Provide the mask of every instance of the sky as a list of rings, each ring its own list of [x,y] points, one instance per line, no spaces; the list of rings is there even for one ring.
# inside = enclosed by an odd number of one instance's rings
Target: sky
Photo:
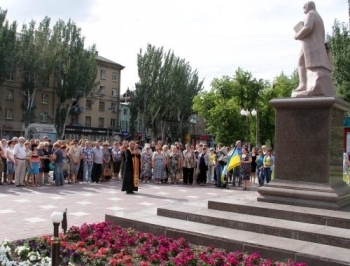
[[[300,21],[304,20],[303,7],[305,0],[217,0],[213,1],[203,0],[46,0],[0,0],[0,8],[8,10],[7,19],[11,21],[17,21],[20,30],[23,24],[29,23],[32,19],[39,23],[46,16],[50,17],[53,25],[59,18],[65,21],[72,20],[82,29],[82,35],[86,38],[85,43],[87,47],[95,44],[100,55],[125,66],[121,76],[121,92],[125,92],[129,88],[133,90],[138,79],[137,68],[137,54],[145,50],[148,44],[174,51],[175,55],[189,62],[193,70],[197,69],[200,79],[204,79],[204,90],[211,90],[211,81],[215,78],[220,78],[225,75],[232,76],[239,67],[246,71],[251,72],[254,78],[267,80],[271,81],[283,71],[286,75],[290,75],[296,67],[297,61],[301,46],[300,42],[295,40],[293,27]],[[331,34],[335,19],[341,22],[349,23],[348,0],[320,0],[315,2],[317,10],[322,17],[325,25],[326,34]]]

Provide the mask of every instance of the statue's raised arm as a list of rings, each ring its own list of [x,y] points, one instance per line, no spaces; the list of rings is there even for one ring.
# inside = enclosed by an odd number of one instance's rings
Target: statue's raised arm
[[[332,80],[331,73],[332,69],[325,45],[325,31],[323,21],[321,17],[316,10],[315,2],[309,1],[304,6],[304,12],[306,15],[303,23],[299,23],[293,28],[296,32],[295,39],[301,41],[302,45],[298,63],[299,87],[292,91],[292,97],[324,96],[330,96],[335,97],[335,89]]]

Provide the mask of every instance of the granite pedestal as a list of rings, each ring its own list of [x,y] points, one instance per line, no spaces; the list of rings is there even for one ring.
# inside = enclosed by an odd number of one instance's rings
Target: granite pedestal
[[[331,209],[342,209],[350,204],[350,188],[343,180],[342,156],[343,152],[343,127],[344,113],[350,109],[350,105],[343,100],[333,97],[309,97],[307,98],[292,98],[274,99],[269,102],[276,109],[275,134],[275,151],[274,180],[260,188],[258,201]]]

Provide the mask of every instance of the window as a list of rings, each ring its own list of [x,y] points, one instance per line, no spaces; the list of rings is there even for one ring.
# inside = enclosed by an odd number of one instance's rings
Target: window
[[[48,104],[49,94],[47,93],[42,93],[42,97],[41,102],[44,104]]]
[[[104,126],[104,118],[99,118],[98,127],[103,128]]]
[[[42,113],[40,113],[40,122],[42,122],[46,123],[48,119],[48,114],[44,112]]]
[[[99,104],[99,111],[105,111],[105,102],[104,101],[100,101]]]
[[[15,71],[11,71],[8,73],[7,80],[10,81],[15,81]]]
[[[124,109],[124,115],[127,115],[127,109]]]
[[[92,100],[90,99],[86,99],[86,103],[85,108],[87,109],[91,109],[92,107]]]
[[[110,126],[111,128],[115,128],[116,126],[116,119],[111,119],[110,122]]]
[[[91,116],[86,116],[85,119],[85,126],[86,126],[90,127],[91,125]]]
[[[111,106],[109,110],[112,112],[115,112],[116,110],[116,103],[111,103]]]
[[[118,73],[117,72],[113,72],[112,75],[112,81],[117,82],[118,80]]]
[[[5,110],[5,119],[13,119],[13,109],[11,108],[9,108]]]
[[[100,78],[102,79],[106,79],[106,70],[102,69],[100,71]]]
[[[112,97],[117,97],[118,96],[117,91],[118,90],[113,88],[112,91]]]
[[[100,86],[100,88],[98,92],[99,95],[101,96],[105,95],[105,86]]]
[[[14,98],[14,90],[12,89],[7,89],[6,92],[6,99],[10,99],[13,100]]]
[[[121,121],[121,130],[124,131],[128,131],[128,121]]]

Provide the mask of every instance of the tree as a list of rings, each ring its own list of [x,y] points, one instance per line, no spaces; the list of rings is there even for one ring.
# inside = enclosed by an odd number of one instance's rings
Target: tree
[[[0,9],[0,84],[6,79],[10,72],[14,71],[16,68],[16,36],[17,24],[18,23],[14,22],[10,24],[6,19],[7,10]]]
[[[131,110],[137,110],[138,114],[133,116],[140,118],[145,130],[149,128],[152,130],[152,138],[159,134],[160,138],[164,139],[166,134],[165,129],[172,124],[178,125],[177,137],[182,138],[183,124],[188,118],[192,112],[192,98],[202,90],[203,81],[199,81],[197,70],[193,71],[189,63],[175,55],[173,51],[169,51],[165,53],[163,47],[157,48],[149,44],[145,52],[141,50],[137,57],[139,80],[135,85],[136,89],[131,104]]]
[[[94,98],[96,94],[98,82],[96,82],[97,70],[97,63],[95,57],[95,45],[87,49],[84,48],[84,42],[85,38],[81,36],[81,29],[77,27],[75,23],[70,20],[66,23],[60,19],[53,28],[52,36],[50,40],[49,47],[53,54],[52,60],[53,68],[53,72],[55,80],[55,88],[58,98],[56,109],[55,123],[58,134],[63,138],[67,119],[71,109],[79,103],[79,99],[83,96]]]
[[[262,92],[261,99],[259,106],[259,121],[260,125],[259,128],[261,143],[269,143],[273,146],[274,141],[275,129],[275,110],[271,107],[269,103],[272,99],[279,98],[290,97],[292,90],[298,86],[299,81],[297,69],[289,76],[285,75],[283,72],[278,76],[274,78],[272,85],[267,84],[265,88]]]
[[[254,131],[256,125],[247,117],[242,117],[240,111],[242,108],[250,110],[254,108],[259,108],[259,103],[262,92],[266,86],[266,82],[262,80],[257,80],[252,77],[251,73],[238,68],[233,77],[224,76],[220,79],[214,79],[211,84],[212,88],[209,93],[202,93],[194,98],[193,109],[206,120],[208,132],[216,135],[216,141],[229,145],[240,139],[244,141],[256,142]]]
[[[22,80],[22,89],[25,93],[25,100],[23,106],[23,119],[26,130],[33,117],[34,101],[37,91],[42,89],[48,86],[49,77],[52,72],[52,67],[51,63],[52,59],[52,54],[49,48],[49,42],[51,33],[50,26],[50,19],[46,16],[40,24],[38,28],[35,27],[35,21],[31,21],[28,25],[23,25],[20,39],[18,43],[18,51],[17,55],[19,72]],[[26,131],[24,135],[28,135]]]
[[[335,21],[333,26],[332,35],[327,35],[327,40],[330,50],[332,56],[333,70],[333,80],[337,91],[337,95],[346,101],[350,102],[350,46],[350,38],[348,26],[344,23],[340,23],[337,21]]]

